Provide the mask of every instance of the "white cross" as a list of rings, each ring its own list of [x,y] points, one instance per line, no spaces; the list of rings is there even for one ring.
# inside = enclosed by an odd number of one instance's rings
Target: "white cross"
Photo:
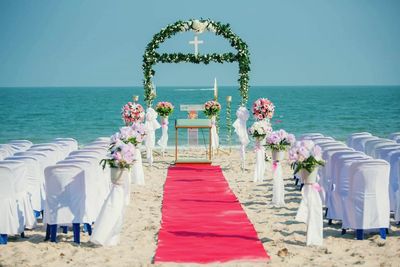
[[[198,36],[196,35],[195,34],[194,39],[193,41],[189,41],[189,44],[193,44],[194,46],[195,52],[195,56],[199,55],[198,54],[198,46],[199,44],[203,44],[204,43],[203,40],[198,40]]]

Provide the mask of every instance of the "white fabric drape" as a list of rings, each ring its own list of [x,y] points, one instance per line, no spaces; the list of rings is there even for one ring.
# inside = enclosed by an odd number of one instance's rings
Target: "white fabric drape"
[[[155,130],[160,128],[162,126],[158,123],[157,118],[157,112],[151,107],[147,109],[145,125],[146,136],[145,141],[146,150],[148,163],[151,165],[153,164],[153,157],[152,152],[155,146]]]
[[[212,149],[218,149],[219,145],[219,138],[216,126],[216,116],[212,116],[211,119],[211,145]]]
[[[260,139],[256,139],[255,147],[256,159],[255,169],[254,176],[254,182],[262,182],[264,178],[265,170],[265,149],[261,142],[264,141]]]
[[[285,206],[284,193],[284,183],[282,175],[282,169],[281,162],[279,161],[275,161],[274,160],[272,169],[273,179],[273,191],[272,204],[275,206],[280,207]]]
[[[137,148],[135,155],[135,161],[133,164],[131,172],[131,182],[132,184],[143,185],[145,184],[143,167],[142,158],[141,151],[140,153],[140,148]]]
[[[323,244],[323,222],[322,207],[322,203],[319,192],[319,187],[317,183],[312,184],[305,184],[302,190],[302,198],[296,217],[296,221],[302,222],[307,224],[307,235],[306,242],[307,246],[314,245],[319,246]]]
[[[161,120],[162,135],[160,139],[159,139],[157,143],[161,148],[161,152],[164,153],[167,147],[168,141],[168,127],[169,123],[168,120],[168,116],[166,117],[162,117]]]
[[[119,170],[111,170],[117,172],[116,174],[112,175],[112,188],[104,204],[98,217],[92,234],[89,240],[93,243],[105,246],[116,246],[119,242],[119,238],[121,230],[122,230],[124,213],[125,209],[125,191],[126,181],[129,180],[129,170],[125,170],[118,173]]]
[[[249,143],[250,141],[248,135],[246,123],[249,118],[250,115],[248,110],[244,107],[239,107],[236,113],[237,118],[233,124],[233,126],[238,137],[240,144],[240,148],[241,168],[244,169],[245,165],[245,153],[246,147]]]

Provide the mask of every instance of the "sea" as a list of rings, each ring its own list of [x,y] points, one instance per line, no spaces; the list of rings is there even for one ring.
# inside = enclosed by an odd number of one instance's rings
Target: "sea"
[[[57,137],[73,137],[82,145],[90,142],[100,136],[110,136],[124,125],[120,115],[122,105],[132,100],[132,95],[139,95],[139,102],[144,106],[143,87],[15,87],[11,88],[0,88],[0,143],[6,143],[14,139],[26,139],[36,143],[47,142]],[[276,105],[275,114],[271,121],[274,130],[283,129],[298,136],[308,132],[318,132],[344,141],[351,133],[365,131],[384,138],[391,133],[400,131],[400,86],[251,86],[249,90],[249,100],[247,104],[248,109],[256,99],[262,97],[270,99]],[[169,146],[175,145],[175,135],[174,120],[180,118],[187,118],[187,112],[179,110],[181,104],[201,104],[213,99],[214,92],[212,87],[175,87],[157,87],[157,97],[154,102],[169,101],[176,107],[169,121]],[[235,113],[240,104],[241,97],[237,86],[219,86],[218,91],[218,100],[223,106],[218,120],[220,143],[225,146],[237,146],[237,139],[233,130],[229,125],[226,97],[232,95],[231,112],[231,124],[236,118]],[[197,135],[198,145],[206,144],[208,140],[207,132],[200,130]],[[184,129],[179,131],[180,144],[187,144],[188,134]],[[162,134],[160,129],[156,132],[157,138]],[[205,118],[204,114],[199,112],[199,118]],[[248,128],[254,120],[248,121]]]

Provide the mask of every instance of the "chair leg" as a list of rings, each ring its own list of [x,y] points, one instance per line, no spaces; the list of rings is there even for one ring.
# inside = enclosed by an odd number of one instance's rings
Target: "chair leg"
[[[295,176],[295,185],[297,186],[299,182],[299,178],[298,180]]]
[[[24,232],[23,231],[20,235],[21,238],[26,238],[26,237]]]
[[[301,191],[304,185],[304,183],[302,183],[299,190]]]
[[[80,244],[80,224],[78,223],[73,223],[73,231],[74,241],[76,244]]]
[[[50,238],[50,226],[51,225],[47,224],[46,231],[46,235],[44,241],[48,241]]]
[[[356,236],[357,240],[363,240],[364,236],[364,234],[363,229],[357,229],[356,232]]]
[[[326,207],[325,213],[324,217],[327,217],[328,212],[328,208]]]
[[[89,235],[90,237],[92,233],[92,226],[90,224],[86,223],[85,223],[83,227],[84,228],[84,232],[87,232]]]
[[[50,242],[57,242],[57,224],[53,224],[55,225],[50,225]]]
[[[6,245],[8,241],[8,235],[6,234],[0,234],[0,245]]]
[[[66,234],[68,233],[68,226],[61,226],[62,230],[63,233]]]
[[[332,225],[332,219],[329,219],[328,221],[328,225]]]
[[[346,233],[346,229],[342,229],[341,235],[347,234]]]
[[[380,228],[380,235],[382,239],[386,239],[386,237],[387,231],[386,233],[387,229],[388,228]]]
[[[34,210],[34,215],[36,219],[40,217],[41,216],[41,212],[39,211]]]

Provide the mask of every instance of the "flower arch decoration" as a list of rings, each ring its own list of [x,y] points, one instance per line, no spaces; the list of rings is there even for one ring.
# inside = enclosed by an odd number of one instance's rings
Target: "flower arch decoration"
[[[153,66],[158,63],[178,63],[182,62],[200,64],[198,63],[208,64],[211,62],[219,63],[230,62],[228,63],[238,62],[239,66],[239,90],[242,98],[241,103],[242,107],[246,105],[248,98],[250,63],[250,55],[247,44],[231,30],[230,25],[208,19],[195,20],[194,18],[186,21],[179,21],[168,25],[159,32],[154,35],[152,40],[147,46],[143,56],[144,90],[144,98],[149,108],[156,96],[152,81],[155,74]],[[156,51],[163,42],[178,33],[192,31],[199,33],[206,31],[212,32],[219,36],[221,36],[228,40],[233,48],[237,50],[236,54],[231,52],[220,54],[215,53],[209,54],[200,54],[166,53],[160,54]]]

